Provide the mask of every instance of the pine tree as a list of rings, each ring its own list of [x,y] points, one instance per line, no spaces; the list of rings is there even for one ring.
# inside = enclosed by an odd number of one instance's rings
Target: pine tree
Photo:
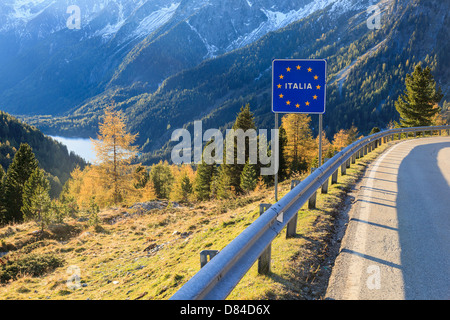
[[[23,205],[23,189],[25,184],[31,175],[38,167],[38,163],[32,151],[31,147],[27,144],[21,144],[19,149],[15,155],[13,161],[9,167],[5,177],[4,176],[3,191],[3,201],[5,209],[4,218],[4,223],[15,222],[23,222],[23,215],[21,209]]]
[[[209,200],[211,196],[211,186],[214,178],[217,174],[217,166],[214,164],[207,164],[203,159],[201,163],[197,166],[197,173],[195,178],[194,189],[196,198],[201,201]],[[209,145],[209,144],[213,142],[208,142],[205,147]]]
[[[45,173],[42,169],[36,168],[30,176],[26,183],[24,184],[23,193],[23,204],[21,210],[25,219],[28,220],[33,220],[41,226],[41,231],[43,231],[45,226],[49,224],[51,220],[51,202],[49,194],[50,184],[48,180],[45,176]]]
[[[219,170],[218,174],[216,178],[213,182],[214,186],[212,188],[212,192],[214,192],[217,198],[220,199],[230,199],[234,197],[236,193],[236,191],[231,182],[231,175],[226,171],[226,167],[222,164],[219,168]]]
[[[186,202],[190,199],[193,192],[193,186],[191,180],[195,180],[194,172],[191,166],[185,164],[180,167],[172,166],[174,177],[175,175],[175,182],[172,188],[170,197],[172,201]]]
[[[181,179],[181,184],[182,200],[184,201],[188,201],[189,196],[192,194],[193,190],[192,184],[187,174],[184,174]]]
[[[405,81],[406,88],[404,94],[401,95],[395,103],[395,107],[400,115],[400,122],[402,127],[410,127],[429,126],[433,124],[432,119],[441,110],[437,106],[443,96],[440,88],[436,90],[436,83],[429,67],[423,69],[419,63],[412,73],[407,75]]]
[[[131,164],[137,155],[137,148],[132,145],[137,138],[137,134],[133,135],[126,132],[126,128],[123,113],[114,109],[113,105],[109,105],[105,110],[103,121],[99,125],[99,133],[97,141],[93,140],[94,146],[96,153],[96,161],[98,164],[96,167],[98,177],[103,185],[112,189],[112,203],[117,204],[122,201],[127,193],[131,193],[135,190],[132,176],[139,164]]]
[[[195,185],[195,194],[197,199],[201,201],[210,199],[211,191],[211,184],[214,176],[217,170],[215,164],[210,164],[212,165],[207,164],[203,161],[202,163],[198,165],[196,178]]]
[[[170,195],[173,185],[174,181],[174,177],[169,166],[167,162],[160,161],[158,164],[152,166],[150,173],[150,181],[152,182],[157,198],[162,199],[169,199]]]
[[[249,164],[249,162],[248,161],[245,165],[240,178],[240,186],[242,190],[246,193],[248,193],[256,188],[257,182],[258,182],[257,178],[257,174],[255,169],[255,165]]]
[[[279,126],[279,156],[278,181],[282,182],[283,181],[288,178],[288,161],[286,157],[287,152],[286,150],[288,142],[288,139],[286,131],[283,126]]]
[[[224,191],[229,189],[238,194],[243,192],[240,186],[240,177],[246,162],[249,158],[250,148],[250,142],[246,137],[245,146],[244,164],[238,164],[238,151],[242,152],[244,150],[238,150],[237,142],[235,138],[233,149],[234,159],[233,163],[226,163],[226,160],[221,166],[222,171],[220,169],[221,177],[218,183],[229,183],[229,186],[224,185],[223,188],[219,188]],[[241,129],[245,132],[250,129],[256,130],[253,113],[249,110],[251,109],[248,103],[245,107],[241,107],[239,114],[238,114],[232,129],[236,130]],[[228,177],[226,179],[221,175],[225,175]],[[226,157],[226,152],[224,152],[224,157]],[[228,194],[228,190],[227,192],[221,194]]]

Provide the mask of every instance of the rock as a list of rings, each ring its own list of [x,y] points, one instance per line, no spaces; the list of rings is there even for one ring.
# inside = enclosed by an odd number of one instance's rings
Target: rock
[[[184,232],[180,234],[181,239],[182,238],[186,238],[189,237],[192,233],[193,232]]]
[[[83,232],[79,237],[81,238],[93,236],[91,235],[93,234],[87,231],[85,232]]]
[[[142,251],[149,251],[155,248],[157,245],[156,243],[153,243],[151,244]]]
[[[134,299],[137,300],[138,300],[142,298],[149,293],[147,292],[145,292],[141,294],[136,298]]]
[[[119,281],[114,281],[111,283],[115,284],[119,284]]]

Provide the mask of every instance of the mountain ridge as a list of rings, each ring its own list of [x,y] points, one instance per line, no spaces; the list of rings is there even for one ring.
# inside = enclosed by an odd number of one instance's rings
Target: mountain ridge
[[[404,78],[412,69],[414,64],[422,62],[431,66],[438,82],[442,87],[447,100],[450,91],[448,85],[448,44],[444,36],[449,28],[448,4],[414,0],[355,1],[349,0],[331,0],[322,2],[328,6],[282,28],[268,33],[258,40],[241,48],[213,57],[203,59],[208,52],[200,38],[195,38],[192,53],[196,58],[186,60],[184,66],[169,72],[162,81],[158,83],[158,75],[145,75],[148,70],[167,69],[167,62],[178,54],[183,57],[183,51],[173,51],[159,60],[149,62],[144,59],[149,56],[140,51],[124,66],[120,85],[109,81],[104,91],[100,90],[61,117],[36,117],[29,120],[46,132],[71,135],[93,136],[102,106],[113,102],[127,114],[129,130],[140,133],[138,144],[143,147],[145,163],[168,157],[170,149],[170,135],[172,130],[183,127],[192,129],[193,120],[203,120],[205,130],[213,127],[223,129],[229,126],[241,106],[250,103],[259,127],[272,128],[273,116],[270,111],[271,58],[327,58],[329,62],[328,75],[327,113],[324,118],[325,129],[328,135],[355,124],[363,133],[367,133],[375,126],[384,127],[389,121],[398,119],[393,103],[403,88]],[[194,36],[195,32],[184,19],[178,22],[163,26],[145,39],[143,47],[160,56],[171,39],[189,40],[186,34]],[[365,11],[371,4],[377,4],[382,12],[380,29],[371,30],[367,26],[367,20],[371,14]],[[126,68],[136,68],[128,74],[135,78],[126,80]],[[154,77],[152,86],[145,78]],[[430,40],[428,34],[439,34]],[[185,1],[178,6],[178,10],[189,1]],[[345,75],[336,83],[338,75]]]

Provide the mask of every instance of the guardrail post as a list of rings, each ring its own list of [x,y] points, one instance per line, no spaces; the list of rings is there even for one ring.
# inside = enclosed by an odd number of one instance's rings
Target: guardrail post
[[[327,194],[328,192],[329,178],[327,178],[325,182],[322,185],[321,190],[322,194]],[[325,158],[324,161],[324,165],[329,159],[331,158]]]
[[[264,274],[266,275],[270,273],[271,252],[271,245],[270,243],[266,249],[265,249],[261,255],[258,260],[258,273],[260,274]],[[260,215],[261,215],[267,210],[271,207],[271,204],[260,204]]]
[[[338,181],[338,168],[332,175],[331,184],[336,184]]]
[[[315,209],[316,207],[316,201],[317,191],[315,191],[313,195],[309,198],[308,203],[308,209]],[[318,168],[311,168],[311,175],[316,169]]]
[[[208,257],[209,255],[210,260],[216,255],[220,252],[217,250],[204,250],[200,252],[200,260],[201,268],[203,268],[208,262]]]
[[[341,174],[342,176],[346,175],[346,163],[343,163],[341,166]]]
[[[354,164],[356,163],[356,153],[354,153],[351,158],[351,163]]]
[[[328,189],[329,179],[328,177],[325,182],[322,184],[321,191],[322,194],[326,194],[328,193]]]
[[[297,212],[289,222],[288,221],[286,233],[286,238],[294,237],[296,234],[296,230],[298,214]],[[301,182],[300,180],[292,180],[291,183],[291,190]]]

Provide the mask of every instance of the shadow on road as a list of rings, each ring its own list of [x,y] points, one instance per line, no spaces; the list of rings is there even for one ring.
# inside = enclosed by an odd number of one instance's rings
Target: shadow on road
[[[405,289],[405,299],[409,300],[422,299],[450,299],[450,181],[447,181],[442,171],[450,172],[450,168],[440,168],[438,164],[438,153],[445,148],[450,148],[450,141],[416,146],[401,163],[397,180],[398,184],[397,208],[398,222],[398,227],[401,249],[401,266],[403,274]],[[450,150],[445,150],[445,156],[450,155]]]

